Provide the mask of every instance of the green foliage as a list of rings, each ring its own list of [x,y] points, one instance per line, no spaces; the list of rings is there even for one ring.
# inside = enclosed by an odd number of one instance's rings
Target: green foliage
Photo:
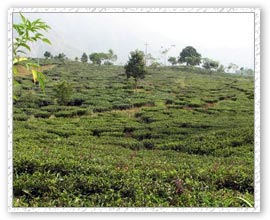
[[[18,71],[16,65],[25,65],[27,69],[31,69],[32,74],[34,83],[39,83],[40,87],[44,90],[45,86],[45,77],[43,73],[36,69],[40,66],[35,63],[33,63],[26,58],[24,57],[20,57],[20,54],[26,55],[26,51],[31,51],[31,49],[29,43],[31,42],[35,42],[39,40],[40,40],[46,43],[51,44],[51,43],[47,38],[46,39],[42,33],[42,31],[46,31],[50,29],[50,27],[44,22],[39,19],[32,21],[32,22],[26,18],[20,13],[22,23],[17,24],[13,24],[13,28],[16,32],[17,35],[13,41],[13,75],[17,75]]]
[[[219,62],[217,61],[212,60],[208,58],[203,58],[203,68],[204,68],[211,71],[212,70],[217,70],[217,69],[219,66]],[[222,69],[220,69],[221,72]],[[219,67],[221,68],[223,67]]]
[[[101,65],[102,59],[100,55],[100,53],[93,53],[89,55],[89,58],[93,64]]]
[[[146,72],[145,68],[144,53],[141,51],[136,50],[136,51],[130,53],[129,61],[128,62],[125,66],[125,71],[127,78],[133,77],[135,79],[136,85],[137,87],[137,83],[138,79],[143,79],[145,76]]]
[[[169,57],[168,61],[172,64],[170,65],[176,65],[178,63],[176,57]]]
[[[191,46],[188,46],[184,48],[180,54],[179,61],[179,63],[186,63],[186,65],[189,65],[193,66],[198,65],[201,63],[201,56],[196,50],[196,49]]]
[[[117,55],[115,54],[114,53],[112,49],[111,49],[107,52],[109,53],[96,53],[96,52],[89,55],[89,58],[93,64],[100,65],[103,63],[106,65],[112,65],[117,59]]]
[[[54,59],[57,59],[61,61],[63,63],[65,63],[65,59],[67,59],[66,55],[64,53],[60,53],[54,57],[56,58]]]
[[[51,28],[46,24],[47,23],[41,21],[41,19],[37,19],[32,22],[26,18],[21,14],[20,14],[22,22],[22,23],[17,24],[13,24],[13,29],[17,32],[18,36],[15,39],[13,43],[13,54],[16,58],[20,53],[25,53],[25,51],[20,49],[20,48],[25,49],[29,51],[31,51],[31,49],[29,45],[29,41],[30,42],[41,40],[46,43],[50,43],[50,41],[46,38],[44,36],[40,31],[46,31]]]
[[[162,66],[161,63],[157,62],[152,62],[150,66],[150,68],[154,68],[155,69]]]
[[[241,67],[239,71],[236,72],[244,76],[253,76],[254,74],[254,70],[249,68],[246,68],[242,67],[242,69]]]
[[[113,63],[109,61],[105,61],[104,64],[105,65],[113,65]]]
[[[70,100],[71,99],[72,89],[73,91],[71,84],[67,83],[66,81],[62,81],[55,85],[54,89],[55,93],[55,97],[57,98],[57,102],[62,105],[66,105]]]
[[[147,73],[135,92],[130,82],[126,80],[125,69],[120,66],[104,65],[100,66],[88,65],[73,61],[68,61],[46,72],[47,82],[45,95],[32,88],[31,76],[17,76],[18,85],[16,87],[19,99],[13,104],[13,207],[247,207],[254,206],[254,78],[245,76],[217,73],[210,76],[207,70],[195,67],[191,68],[184,66],[147,68]],[[59,106],[55,101],[55,87],[65,81],[73,87],[69,100]],[[45,59],[41,59],[40,63],[49,62]]]
[[[81,59],[82,64],[83,63],[87,63],[88,61],[88,57],[85,52],[84,54],[83,52]]]
[[[110,62],[111,60],[112,63],[116,61],[117,59],[117,55],[115,54],[114,53],[112,49],[109,49],[107,56],[108,61],[106,62]]]
[[[240,67],[236,64],[232,63],[230,63],[227,68],[227,71],[230,73],[236,73],[239,68]]]
[[[218,67],[217,71],[221,73],[224,73],[225,72],[225,68],[224,65],[220,64]]]
[[[44,54],[44,57],[47,59],[53,56],[52,55],[50,52],[46,51]]]

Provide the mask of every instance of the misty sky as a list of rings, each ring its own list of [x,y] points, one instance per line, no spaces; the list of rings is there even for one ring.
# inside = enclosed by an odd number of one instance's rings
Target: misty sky
[[[187,46],[194,46],[202,56],[217,60],[222,64],[227,65],[232,62],[244,67],[253,68],[254,64],[254,13],[24,13],[25,16],[31,20],[40,18],[53,28],[45,35],[52,41],[52,46],[41,44],[33,44],[34,48],[30,55],[42,57],[46,49],[55,55],[61,52],[65,53],[69,58],[74,59],[76,56],[80,58],[83,52],[89,54],[95,52],[105,52],[111,49],[118,55],[118,59],[117,63],[126,63],[130,51],[137,49],[145,51],[145,43],[148,42],[148,53],[159,59],[163,64],[164,60],[160,53],[163,48],[171,48],[166,57],[178,56],[182,49]],[[14,12],[14,23],[20,22],[19,14]],[[175,44],[175,48],[170,46]]]

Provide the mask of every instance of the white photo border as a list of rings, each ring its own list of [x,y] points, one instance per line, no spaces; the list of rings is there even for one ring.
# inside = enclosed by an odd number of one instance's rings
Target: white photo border
[[[260,8],[10,8],[8,11],[8,87],[8,211],[11,212],[260,212],[260,130]],[[254,68],[255,74],[254,91],[255,95],[254,106],[255,111],[254,116],[254,208],[227,208],[223,207],[217,208],[182,208],[178,207],[172,208],[153,208],[143,207],[135,208],[129,207],[121,208],[117,207],[99,208],[95,207],[87,208],[14,208],[13,205],[13,133],[13,115],[12,74],[12,28],[13,22],[12,17],[13,13],[19,13],[17,12],[34,13],[254,13]]]

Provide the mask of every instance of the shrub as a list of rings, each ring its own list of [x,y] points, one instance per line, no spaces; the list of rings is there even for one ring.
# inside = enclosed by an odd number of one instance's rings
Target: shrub
[[[55,85],[54,89],[55,95],[55,96],[57,99],[58,104],[62,105],[66,105],[70,100],[71,99],[72,89],[73,91],[71,84],[67,83],[66,81],[62,81]]]

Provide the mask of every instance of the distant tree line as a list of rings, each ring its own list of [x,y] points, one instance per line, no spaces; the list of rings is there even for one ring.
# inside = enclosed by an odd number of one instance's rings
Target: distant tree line
[[[46,60],[51,59],[59,60],[60,61],[64,63],[66,61],[64,60],[68,60],[68,57],[63,53],[59,53],[59,54],[54,56],[51,52],[47,51],[45,51],[44,56]]]
[[[237,65],[233,63],[231,63],[226,67],[218,62],[218,61],[210,59],[211,58],[202,58],[201,54],[197,52],[195,48],[191,46],[186,46],[181,52],[178,58],[176,57],[170,57],[168,58],[168,62],[173,66],[177,65],[178,64],[184,64],[187,66],[192,66],[190,67],[196,66],[200,66],[211,73],[212,71],[219,72],[234,73],[244,75],[253,75],[254,73],[253,69],[247,68],[241,67],[241,68]],[[157,63],[153,63],[152,62],[153,66],[157,66]]]
[[[108,65],[113,65],[114,63],[117,59],[117,55],[115,54],[114,53],[112,49],[110,49],[107,53],[101,52],[99,53],[95,52],[90,54],[89,56],[84,52],[81,57],[80,60],[82,63],[86,63],[91,60],[92,64],[99,65],[103,65],[101,64]],[[53,56],[51,52],[47,51],[44,54],[45,59],[57,59],[61,61],[64,61],[68,59],[68,58],[64,53],[60,53],[57,55]],[[75,61],[79,61],[79,57],[75,57]]]
[[[108,65],[113,65],[113,64],[117,59],[117,55],[115,54],[114,53],[112,49],[111,49],[106,53],[102,52],[98,53],[97,52],[91,53],[88,57],[87,54],[84,52],[82,55],[80,61],[83,63],[87,63],[89,57],[89,61],[93,62],[91,63],[97,65],[103,65],[101,64]],[[75,58],[76,61],[78,61],[78,58]]]
[[[254,71],[249,68],[240,67],[232,62],[226,67],[215,60],[206,57],[202,57],[200,53],[192,46],[187,46],[180,52],[179,57],[172,57],[172,56],[168,58],[168,62],[173,66],[180,64],[190,67],[198,66],[206,70],[210,73],[214,72],[229,73],[234,73],[244,75],[254,75]],[[91,62],[92,64],[100,66],[101,65],[113,65],[116,60],[117,60],[117,56],[112,49],[109,49],[107,53],[101,52],[94,52],[88,55],[84,52],[81,57],[82,58],[75,57],[75,61],[85,63]],[[153,68],[157,68],[163,65],[157,60],[159,59],[153,57],[150,53],[145,54],[141,50],[140,52],[144,59],[144,63],[145,67],[148,60],[150,64],[149,66]],[[68,59],[64,53],[60,53],[54,57],[50,52],[46,51],[43,56],[47,59],[57,59],[63,62]],[[138,50],[131,52],[132,53],[138,53]],[[131,58],[133,57],[131,53]],[[166,65],[165,61],[164,65]]]
[[[63,53],[59,53],[58,55],[52,56],[54,55],[50,52],[48,51],[47,50],[44,54],[45,59],[54,59],[52,58],[57,59],[63,59],[61,60],[67,59],[67,56]]]

